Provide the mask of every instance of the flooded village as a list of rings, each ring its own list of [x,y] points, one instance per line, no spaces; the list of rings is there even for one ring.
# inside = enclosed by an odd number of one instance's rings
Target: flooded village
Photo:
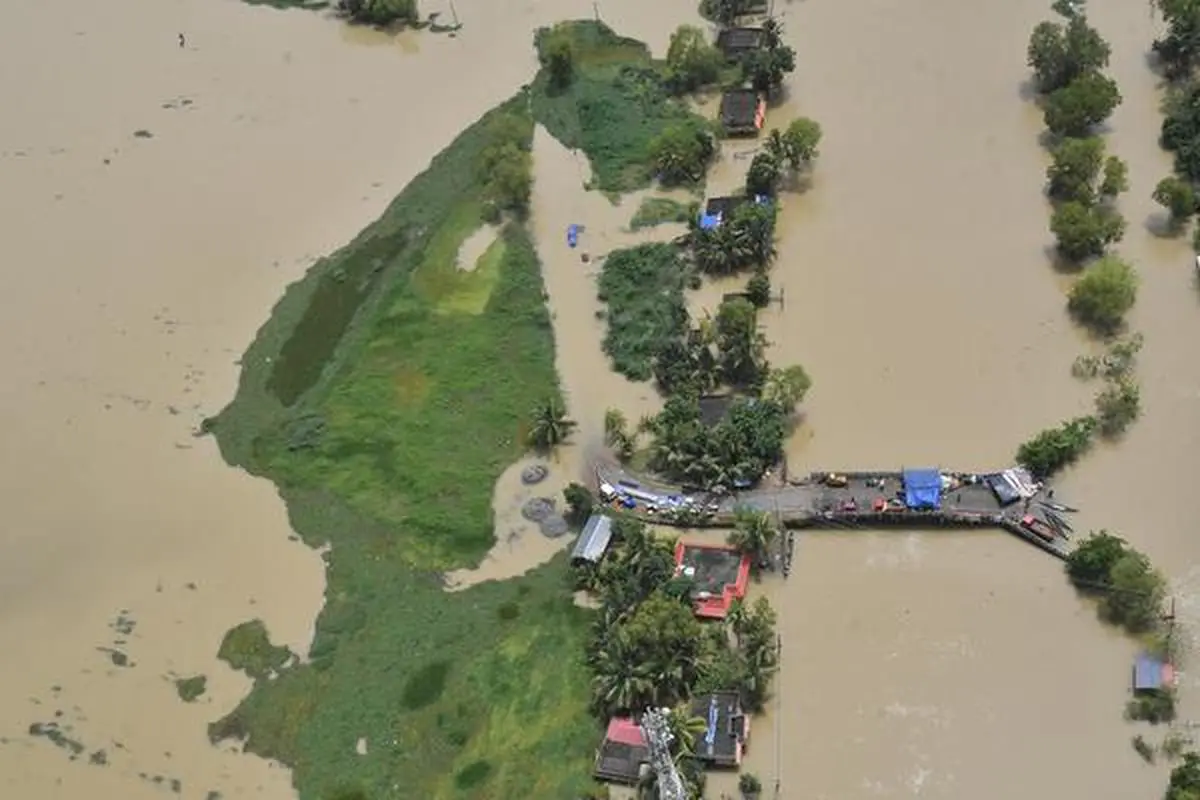
[[[702,18],[694,0],[419,1],[425,24],[398,32],[348,24],[327,9],[279,8],[227,0],[20,3],[0,27],[0,95],[12,118],[0,133],[0,169],[10,281],[4,299],[9,522],[0,538],[0,629],[11,644],[0,694],[0,788],[27,798],[390,798],[631,796],[654,773],[661,798],[679,789],[662,716],[598,712],[591,662],[614,655],[592,640],[603,591],[580,592],[570,563],[605,564],[626,537],[642,549],[620,569],[687,593],[687,619],[671,616],[707,670],[669,698],[693,720],[692,760],[708,766],[706,797],[751,795],[801,798],[1161,797],[1175,762],[1158,748],[1173,731],[1185,739],[1200,710],[1190,659],[1200,608],[1199,548],[1184,507],[1200,432],[1200,369],[1189,348],[1200,333],[1200,298],[1189,235],[1170,235],[1154,189],[1173,167],[1159,143],[1164,82],[1148,55],[1166,24],[1146,3],[1088,0],[1086,17],[1112,49],[1106,68],[1122,98],[1098,133],[1127,167],[1128,190],[1115,199],[1127,229],[1109,249],[1135,266],[1140,284],[1125,329],[1144,338],[1135,358],[1141,417],[1045,480],[1015,462],[1021,441],[1092,410],[1097,387],[1071,374],[1079,357],[1102,357],[1108,345],[1071,320],[1066,299],[1081,275],[1057,259],[1046,185],[1051,156],[1027,57],[1031,30],[1058,17],[1046,2],[780,0],[731,26]],[[693,238],[760,204],[774,216],[768,299],[753,314],[772,368],[800,365],[812,382],[790,415],[780,459],[754,487],[735,469],[718,491],[650,474],[646,429],[623,465],[606,424],[619,409],[631,434],[670,405],[655,376],[633,379],[605,346],[621,287],[602,283],[618,252]],[[586,119],[552,88],[554,50],[534,33],[565,20],[599,21],[664,60],[677,27],[689,24],[739,59],[760,50],[769,17],[796,67],[769,96],[746,84],[688,94],[685,112],[738,135],[722,139],[702,179],[672,190],[621,171],[581,131]],[[1164,669],[1064,577],[1063,556],[1100,529],[1121,536],[1166,574],[1179,663]],[[770,135],[801,118],[819,122],[819,153],[758,204],[746,178]],[[493,190],[476,163],[489,147],[529,166],[528,216],[492,214]],[[747,293],[747,270],[676,287],[691,324],[720,326],[725,297]],[[783,531],[761,559],[729,549],[729,529],[749,510]],[[772,661],[766,692],[750,699],[713,675],[753,653]],[[1127,699],[1177,685],[1175,725],[1127,721]],[[568,521],[570,484],[588,485],[610,515]],[[548,397],[555,447],[528,453]],[[666,199],[667,222],[634,225],[640,210]],[[626,42],[614,59],[643,58]]]

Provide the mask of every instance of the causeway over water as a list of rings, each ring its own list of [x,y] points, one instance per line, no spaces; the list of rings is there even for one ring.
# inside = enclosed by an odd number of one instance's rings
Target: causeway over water
[[[645,520],[679,527],[732,527],[739,510],[746,509],[773,514],[781,527],[850,530],[878,528],[1000,528],[1061,559],[1071,552],[1071,528],[1064,515],[1074,510],[1054,500],[1052,488],[1030,480],[1024,470],[1013,468],[1001,471],[960,472],[943,470],[820,472],[721,495],[688,491],[609,463],[595,468],[601,498]],[[938,478],[938,485],[912,488],[916,477],[928,479],[932,474]]]

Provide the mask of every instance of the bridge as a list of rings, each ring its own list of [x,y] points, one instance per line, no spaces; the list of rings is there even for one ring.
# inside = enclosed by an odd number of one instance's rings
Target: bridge
[[[740,491],[714,493],[694,491],[636,474],[621,465],[605,464],[596,467],[597,488],[603,501],[649,522],[686,527],[732,527],[743,509],[771,514],[784,529],[944,528],[1000,528],[1060,559],[1070,554],[1072,529],[1065,515],[1076,510],[1054,500],[1054,490],[1034,480],[1024,468],[1012,467],[997,471],[953,471],[938,469],[904,469],[893,471],[821,472]]]

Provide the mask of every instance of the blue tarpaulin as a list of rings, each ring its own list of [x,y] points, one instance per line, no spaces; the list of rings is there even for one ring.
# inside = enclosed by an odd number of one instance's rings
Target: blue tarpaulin
[[[1163,678],[1163,666],[1160,661],[1147,654],[1141,654],[1136,659],[1134,669],[1134,690],[1155,690],[1162,688]]]
[[[903,478],[907,507],[913,509],[936,509],[940,507],[941,476],[939,469],[904,469]]]
[[[712,229],[718,227],[722,220],[722,214],[707,214],[701,213],[699,221],[699,227],[702,229]]]
[[[575,224],[570,224],[567,229],[567,242],[570,248],[575,248],[578,241],[578,236],[582,226]]]

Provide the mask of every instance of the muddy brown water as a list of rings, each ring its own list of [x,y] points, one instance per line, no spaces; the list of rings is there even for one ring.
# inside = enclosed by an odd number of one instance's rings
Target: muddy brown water
[[[362,227],[456,132],[529,79],[533,27],[594,11],[584,0],[455,0],[465,28],[458,36],[379,37],[313,15],[212,0],[43,3],[17,0],[0,28],[0,187],[7,274],[3,341],[7,524],[0,538],[0,630],[8,646],[0,692],[0,787],[25,798],[157,797],[180,779],[184,795],[290,797],[288,771],[207,745],[203,729],[249,688],[213,658],[222,632],[247,617],[264,617],[276,639],[303,651],[322,595],[320,556],[293,542],[274,489],[222,465],[211,441],[191,439],[192,426],[232,396],[240,354],[286,283]],[[1063,315],[1065,279],[1049,267],[1038,114],[1021,96],[1026,38],[1048,4],[808,0],[776,3],[800,56],[789,99],[767,122],[807,113],[826,128],[813,188],[785,202],[776,284],[786,288],[786,307],[765,314],[775,361],[804,363],[816,382],[789,456],[803,469],[934,463],[963,468],[1006,465],[1020,439],[1088,406],[1092,390],[1071,380],[1068,365],[1087,343]],[[792,578],[761,585],[780,610],[784,652],[775,711],[755,721],[749,766],[788,797],[1148,797],[1161,788],[1163,773],[1140,764],[1120,716],[1133,645],[1101,627],[1066,587],[1057,563],[1002,534],[886,534],[803,537]],[[1079,528],[1107,526],[1125,534],[1170,571],[1185,620],[1200,614],[1188,497],[1198,441],[1200,305],[1185,244],[1155,239],[1141,224],[1155,213],[1148,192],[1170,165],[1155,145],[1158,96],[1143,56],[1156,30],[1145,3],[1092,0],[1093,19],[1114,46],[1113,70],[1126,100],[1113,119],[1110,147],[1130,163],[1132,189],[1122,202],[1131,229],[1121,250],[1139,265],[1144,283],[1132,324],[1147,337],[1140,367],[1145,415],[1119,445],[1102,448],[1064,478],[1061,493],[1084,509]],[[564,244],[566,223],[588,224],[601,240],[627,221],[636,203],[615,212],[582,193],[578,159],[541,141],[534,217],[558,336],[558,358],[580,452],[596,443],[603,408],[653,409],[653,397],[605,372],[584,265]],[[601,0],[600,14],[618,30],[664,48],[670,29],[694,13],[692,1]],[[78,761],[25,733],[29,723],[56,720],[88,748]],[[177,700],[172,675],[208,674],[210,692],[193,706]],[[488,577],[516,574],[554,552],[538,546]],[[429,97],[432,74],[439,97],[416,126],[408,107]],[[728,158],[713,177],[736,187],[743,162]],[[119,669],[99,647],[119,647],[135,664]],[[1196,714],[1192,678],[1184,674],[1183,712]],[[112,629],[123,609],[137,624],[128,635]],[[564,474],[584,458],[566,450]],[[86,763],[101,748],[110,766]]]

